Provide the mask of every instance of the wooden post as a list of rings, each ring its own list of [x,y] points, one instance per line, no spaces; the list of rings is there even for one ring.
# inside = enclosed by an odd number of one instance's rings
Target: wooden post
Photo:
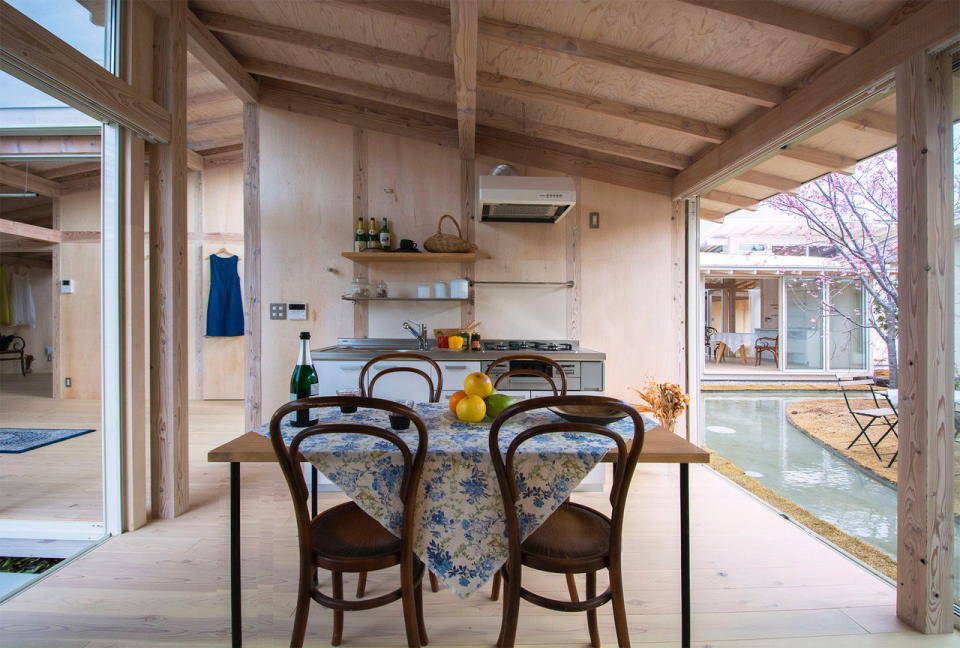
[[[898,489],[897,616],[922,633],[947,633],[953,630],[953,523],[954,388],[953,383],[953,181],[952,176],[951,57],[920,54],[909,57],[895,69],[897,89],[900,314],[899,323],[899,470]]]
[[[476,234],[476,211],[478,192],[475,160],[461,158],[460,165],[461,216],[460,221],[464,239],[471,242],[475,242]],[[461,326],[466,326],[476,320],[475,297],[471,301],[461,302]],[[475,280],[475,262],[461,264],[461,277]]]
[[[353,127],[353,218],[355,224],[359,218],[363,223],[367,223],[368,215],[367,143],[367,137],[365,131],[358,127]],[[353,334],[355,338],[366,338],[369,333],[369,302],[361,301],[353,302],[354,328]],[[367,264],[353,262],[353,278],[369,278],[369,268]],[[394,247],[399,246],[399,239],[392,242]],[[394,233],[396,233],[396,223],[394,223]]]
[[[244,264],[244,287],[246,306],[244,367],[245,425],[248,430],[262,424],[261,328],[261,239],[259,173],[259,105],[245,102],[243,110],[243,159],[244,181],[244,249],[246,257]]]
[[[573,340],[579,340],[582,329],[581,302],[582,290],[582,277],[581,206],[578,202],[564,219],[565,237],[565,271],[566,281],[574,281],[574,287],[566,289],[566,311],[567,319],[566,338]],[[580,176],[574,178],[576,195],[579,201],[582,197]]]
[[[154,91],[156,101],[171,113],[170,143],[150,144],[150,362],[151,366],[150,397],[152,511],[153,517],[172,518],[186,511],[189,505],[187,380],[187,298],[186,101],[186,65],[185,2],[177,0],[170,3],[170,17],[157,17],[155,25]]]

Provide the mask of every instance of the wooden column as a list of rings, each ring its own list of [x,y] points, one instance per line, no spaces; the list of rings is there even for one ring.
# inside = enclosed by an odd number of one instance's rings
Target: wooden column
[[[567,317],[566,338],[579,341],[582,330],[581,301],[582,291],[581,206],[579,202],[564,219],[565,237],[565,276],[567,281],[574,281],[574,287],[566,289],[566,313]],[[578,200],[582,199],[580,177],[574,177],[575,189]]]
[[[155,100],[171,113],[170,143],[150,144],[150,402],[152,513],[154,517],[172,518],[186,511],[189,505],[188,446],[187,305],[186,92],[186,62],[185,1],[173,0],[168,17],[158,17],[155,24],[154,79]]]
[[[899,257],[900,316],[899,321],[899,403],[897,616],[916,629],[926,633],[947,633],[953,630],[953,523],[954,390],[953,385],[953,197],[950,57],[916,54],[896,67],[898,147]]]
[[[364,130],[358,127],[353,127],[353,223],[360,219],[367,224],[369,211],[367,169],[367,138]],[[363,301],[353,302],[354,328],[353,334],[355,338],[363,338],[368,336],[369,330],[369,302]],[[369,278],[369,268],[366,263],[353,262],[353,278]],[[395,248],[399,246],[399,240],[395,240],[391,242]],[[394,223],[394,234],[396,234],[396,223]]]
[[[261,366],[262,346],[261,331],[262,327],[261,276],[261,245],[259,147],[259,105],[245,102],[243,110],[244,230],[244,249],[246,257],[244,264],[244,292],[246,305],[244,367],[245,425],[248,430],[262,423],[262,389]]]
[[[474,159],[460,159],[461,200],[461,217],[460,222],[464,239],[473,243],[476,238],[476,211],[478,194],[476,165]],[[461,326],[466,326],[476,320],[475,297],[471,301],[461,302]],[[475,280],[475,263],[462,263],[461,268],[461,277]]]
[[[721,315],[723,330],[726,332],[736,332],[736,279],[724,279],[722,283],[723,298]]]

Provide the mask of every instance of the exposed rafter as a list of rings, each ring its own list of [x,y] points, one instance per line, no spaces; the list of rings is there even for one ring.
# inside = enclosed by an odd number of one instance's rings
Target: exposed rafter
[[[58,180],[65,177],[92,172],[93,171],[99,171],[101,167],[101,163],[97,161],[95,162],[84,162],[70,165],[42,172],[42,175],[49,180]]]
[[[188,130],[197,130],[216,127],[233,126],[242,129],[242,116],[239,114],[229,114],[224,116],[193,120],[188,122],[187,126]]]
[[[187,10],[187,39],[188,51],[203,64],[206,69],[212,74],[243,102],[256,102],[258,93],[257,82],[245,72],[233,56],[220,42],[200,21],[193,13]]]
[[[889,135],[896,136],[897,132],[896,125],[896,117],[883,114],[876,111],[867,109],[859,112],[849,117],[842,119],[840,123],[854,128],[878,131]]]
[[[718,202],[736,207],[742,209],[755,210],[759,201],[757,199],[728,192],[719,190],[713,190],[700,197],[703,199]]]
[[[779,152],[782,147],[848,113],[875,93],[877,84],[891,78],[895,66],[915,52],[928,50],[956,40],[960,29],[960,13],[953,2],[931,2],[905,6],[905,11],[897,12],[896,20],[865,46],[823,72],[811,83],[784,100],[777,108],[752,121],[748,127],[739,129],[725,142],[708,151],[677,176],[674,182],[674,198],[683,198],[695,195]]]
[[[707,8],[714,11],[744,19],[769,27],[786,34],[815,44],[826,49],[845,54],[849,54],[864,46],[870,38],[867,32],[855,26],[769,0],[680,0],[686,3]]]
[[[62,239],[62,234],[60,231],[48,228],[0,218],[0,233],[36,241],[40,241],[48,243],[60,243]]]
[[[450,7],[451,38],[456,88],[456,108],[458,127],[460,155],[462,160],[472,160],[475,155],[475,138],[477,99],[478,11],[478,0],[451,0]]]
[[[689,136],[712,143],[720,143],[728,137],[729,133],[725,128],[706,122],[670,113],[647,109],[616,101],[552,87],[520,79],[483,72],[478,72],[478,81],[482,89],[500,94],[526,100],[531,100],[562,105],[631,121],[639,124]]]
[[[706,209],[701,209],[697,212],[699,218],[719,223],[723,221],[727,213],[722,211]]]
[[[0,155],[37,156],[37,157],[70,155],[79,157],[92,156],[100,156],[101,152],[100,135],[58,135],[56,136],[8,136],[0,137]]]
[[[382,65],[449,79],[454,79],[453,64],[363,44],[347,40],[292,28],[213,12],[197,11],[196,15],[207,28],[213,31],[266,40],[304,47],[367,62],[376,62]]]
[[[18,169],[4,164],[0,164],[0,184],[7,185],[28,192],[33,192],[44,196],[53,197],[58,197],[61,191],[59,183],[24,170]]]
[[[822,150],[800,145],[795,145],[783,150],[778,155],[800,161],[833,171],[842,171],[847,170],[855,166],[857,162],[856,159]]]
[[[755,170],[750,170],[742,173],[735,178],[736,180],[775,190],[782,193],[788,193],[799,187],[801,183],[792,179],[780,177],[776,175]]]

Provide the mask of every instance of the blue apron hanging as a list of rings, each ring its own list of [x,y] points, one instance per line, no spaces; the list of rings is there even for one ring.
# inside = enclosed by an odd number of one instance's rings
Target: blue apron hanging
[[[207,324],[206,335],[213,337],[242,336],[244,332],[244,321],[240,282],[237,268],[239,259],[236,255],[224,258],[213,254],[210,258],[210,288],[207,312]]]

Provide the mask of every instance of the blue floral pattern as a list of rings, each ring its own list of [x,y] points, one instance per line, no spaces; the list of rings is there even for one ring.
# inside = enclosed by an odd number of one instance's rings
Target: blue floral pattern
[[[413,548],[439,579],[459,596],[464,598],[483,586],[505,561],[508,553],[503,504],[488,445],[490,420],[474,424],[457,421],[444,403],[416,403],[415,408],[427,427],[430,440],[417,502],[418,526]],[[396,448],[384,440],[353,434],[313,436],[302,444],[301,453],[366,512],[398,536],[403,518],[398,492],[402,460]],[[562,503],[603,456],[615,446],[613,442],[600,436],[565,432],[534,437],[522,446],[515,459],[520,497],[518,504],[522,535],[525,539]],[[548,410],[533,410],[516,416],[501,430],[501,447],[504,451],[517,434],[536,425],[562,420]],[[361,409],[353,414],[343,414],[335,407],[312,412],[322,423],[339,421],[368,424],[390,429],[386,412]],[[632,426],[628,419],[610,425],[628,441],[632,436]],[[398,433],[414,451],[417,444],[416,432],[407,431]],[[287,444],[301,430],[284,423],[282,431]],[[644,416],[646,430],[658,425],[653,419]],[[260,426],[255,432],[269,437],[268,426]]]

